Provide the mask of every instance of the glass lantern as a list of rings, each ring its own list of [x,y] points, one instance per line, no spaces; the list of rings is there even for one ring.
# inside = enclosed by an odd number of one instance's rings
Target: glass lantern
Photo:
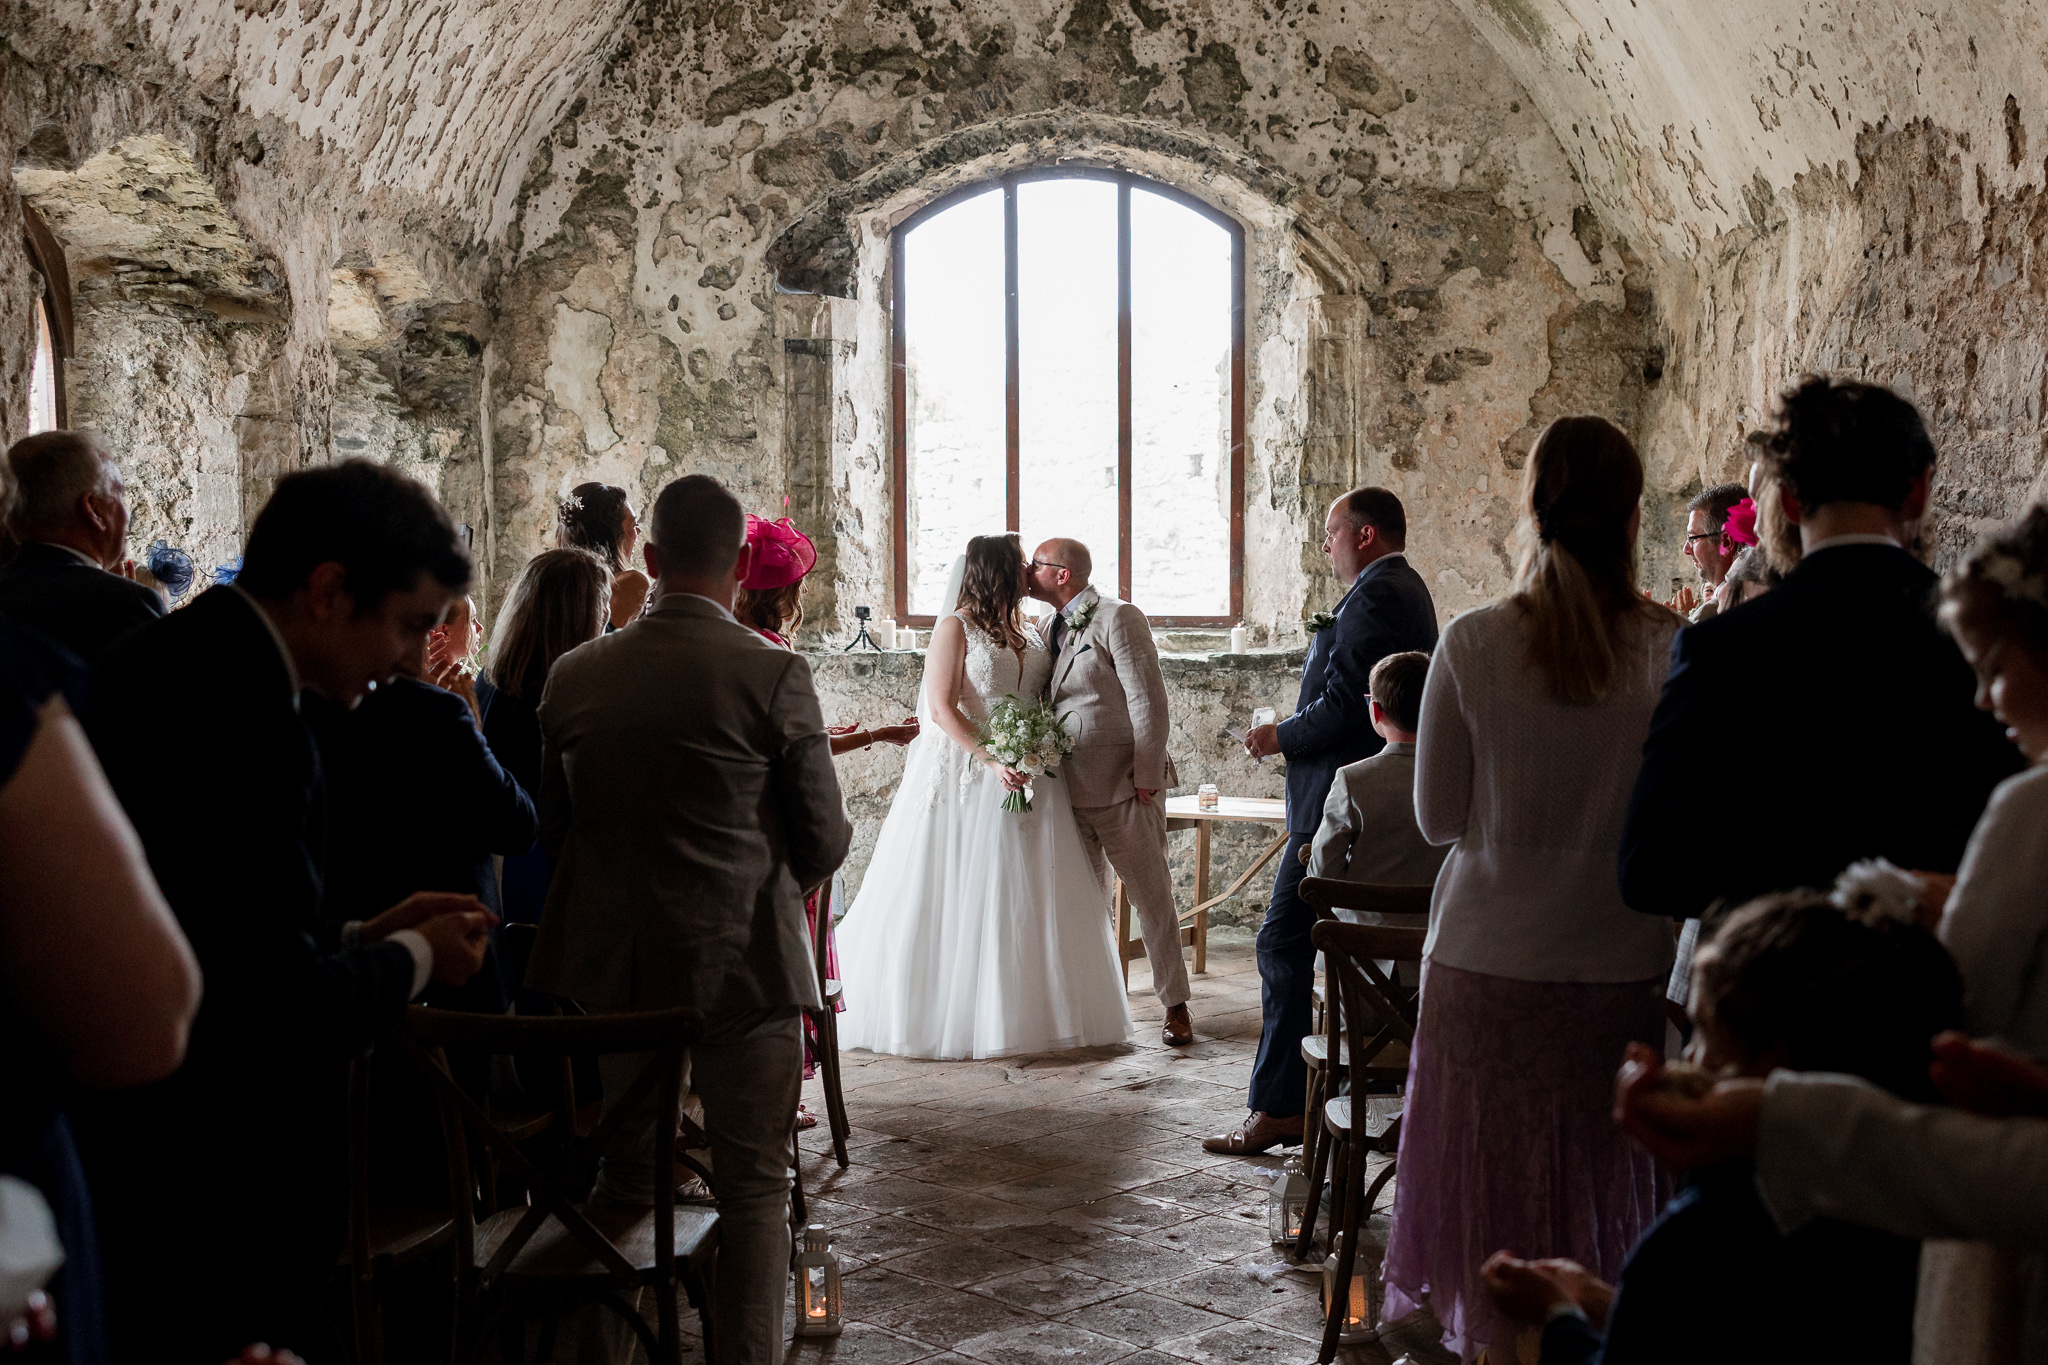
[[[1268,1213],[1270,1239],[1274,1245],[1291,1244],[1298,1239],[1304,1223],[1309,1193],[1308,1182],[1298,1155],[1286,1159],[1281,1175],[1273,1181],[1269,1196]]]
[[[841,1334],[843,1322],[842,1279],[839,1259],[832,1250],[827,1232],[822,1225],[812,1224],[805,1230],[803,1248],[796,1261],[796,1319],[794,1330],[797,1337],[832,1337]]]
[[[1357,1345],[1377,1339],[1371,1321],[1368,1277],[1372,1268],[1360,1259],[1354,1266],[1354,1272],[1350,1280],[1342,1319],[1339,1326],[1338,1341],[1340,1345]],[[1323,1281],[1322,1298],[1326,1320],[1331,1311],[1338,1278],[1338,1256],[1333,1252],[1323,1261]]]

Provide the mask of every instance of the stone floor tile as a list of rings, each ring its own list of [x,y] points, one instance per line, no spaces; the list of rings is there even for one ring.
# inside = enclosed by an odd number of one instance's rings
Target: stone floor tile
[[[940,1149],[919,1138],[878,1135],[878,1140],[849,1151],[850,1167],[902,1172],[928,1164],[940,1156]],[[831,1157],[829,1143],[822,1148],[828,1161],[836,1168],[836,1160]],[[814,1150],[807,1145],[805,1150],[807,1156]]]
[[[1210,1214],[1169,1226],[1164,1226],[1146,1234],[1147,1239],[1185,1250],[1191,1255],[1218,1262],[1230,1261],[1270,1245],[1262,1207],[1255,1218],[1248,1213],[1228,1213]]]
[[[954,1238],[914,1253],[897,1257],[888,1263],[891,1270],[955,1288],[965,1288],[1044,1263],[1039,1260],[977,1238]]]
[[[1076,1310],[1125,1293],[1125,1286],[1063,1264],[1055,1263],[1036,1265],[978,1285],[976,1291],[1023,1309],[1048,1317],[1064,1317]]]
[[[959,1116],[911,1105],[860,1109],[857,1121],[864,1128],[893,1137],[907,1137],[945,1127],[957,1121]]]
[[[1038,1322],[1024,1329],[992,1331],[959,1343],[955,1350],[989,1365],[1105,1365],[1133,1353],[1129,1343],[1095,1334],[1063,1322]]]
[[[1041,1168],[995,1155],[991,1150],[983,1149],[944,1156],[906,1172],[914,1178],[955,1189],[978,1190],[1029,1176]]]
[[[1244,1179],[1233,1178],[1240,1174],[1236,1169],[1192,1171],[1143,1186],[1135,1191],[1149,1197],[1166,1199],[1183,1206],[1209,1212],[1240,1212],[1251,1206],[1263,1208],[1272,1183],[1261,1175],[1246,1175]]]
[[[1317,1345],[1290,1334],[1276,1331],[1264,1324],[1237,1322],[1195,1336],[1164,1344],[1162,1349],[1170,1354],[1182,1356],[1198,1365],[1312,1365],[1318,1354]]]
[[[866,1322],[848,1321],[836,1338],[794,1338],[785,1350],[784,1365],[906,1365],[931,1355],[930,1346],[896,1335]]]
[[[902,1218],[884,1215],[832,1229],[835,1247],[845,1253],[855,1255],[870,1263],[887,1261],[942,1244],[950,1240],[945,1232]]]
[[[1301,1293],[1319,1293],[1319,1275],[1291,1271],[1270,1282],[1263,1281],[1246,1266],[1219,1265],[1152,1287],[1151,1293],[1237,1319],[1250,1318],[1275,1306],[1286,1295]]]
[[[989,1117],[1041,1106],[1061,1098],[1056,1087],[1035,1081],[1023,1081],[1018,1083],[999,1085],[961,1094],[931,1099],[921,1102],[927,1107],[958,1115],[974,1117]]]
[[[970,1192],[952,1191],[944,1199],[907,1210],[903,1215],[950,1234],[982,1231],[1036,1221],[1043,1216],[1039,1211],[1008,1201]]]
[[[888,1262],[881,1265],[871,1265],[843,1278],[845,1316],[851,1320],[875,1324],[887,1324],[908,1308],[930,1297],[936,1288],[927,1281],[897,1272]]]
[[[878,1316],[869,1318],[897,1333],[945,1350],[960,1350],[969,1342],[991,1334],[1016,1333],[1044,1323],[1039,1317],[985,1296],[915,1280],[922,1290],[911,1302],[891,1305]],[[853,1305],[849,1286],[849,1309]]]
[[[950,1188],[901,1175],[886,1174],[870,1180],[850,1182],[836,1189],[831,1197],[834,1201],[877,1212],[903,1211],[957,1196],[958,1192]]]
[[[988,1231],[982,1237],[991,1244],[1042,1261],[1060,1261],[1132,1240],[1098,1224],[1079,1218],[1057,1216]]]
[[[1129,1287],[1140,1287],[1183,1276],[1203,1266],[1205,1262],[1190,1259],[1186,1252],[1141,1239],[1118,1235],[1113,1238],[1067,1256],[1060,1263]]]
[[[1104,1301],[1064,1316],[1063,1320],[1097,1333],[1147,1348],[1180,1337],[1195,1335],[1228,1324],[1231,1318],[1141,1290]]]
[[[1110,1196],[1074,1210],[1077,1214],[1117,1231],[1132,1235],[1150,1234],[1196,1217],[1195,1212],[1163,1200],[1151,1199],[1140,1195],[1124,1193]]]

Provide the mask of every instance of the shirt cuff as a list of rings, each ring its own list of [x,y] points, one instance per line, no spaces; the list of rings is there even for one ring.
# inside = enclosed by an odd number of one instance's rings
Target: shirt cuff
[[[403,945],[412,956],[414,964],[414,976],[409,998],[417,998],[431,980],[434,963],[434,950],[425,937],[413,929],[394,931],[385,941]]]
[[[1572,1317],[1590,1323],[1590,1319],[1577,1304],[1569,1300],[1561,1300],[1550,1307],[1545,1318],[1545,1325],[1565,1317]]]

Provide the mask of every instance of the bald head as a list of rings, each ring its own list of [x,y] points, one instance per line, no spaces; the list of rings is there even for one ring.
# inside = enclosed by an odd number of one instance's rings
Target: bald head
[[[1027,594],[1060,609],[1088,587],[1093,562],[1086,546],[1072,538],[1054,538],[1041,543],[1033,555],[1027,578]]]
[[[1092,559],[1088,548],[1077,540],[1069,538],[1054,538],[1041,545],[1035,558],[1055,563],[1068,569],[1070,584],[1078,590],[1088,585],[1092,571]]]

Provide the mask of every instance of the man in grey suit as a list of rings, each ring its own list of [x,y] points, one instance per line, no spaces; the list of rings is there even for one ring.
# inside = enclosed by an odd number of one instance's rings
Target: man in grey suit
[[[1050,695],[1057,711],[1071,716],[1076,750],[1060,769],[1086,847],[1107,893],[1109,867],[1122,879],[1138,918],[1158,998],[1167,1010],[1161,1037],[1166,1046],[1186,1046],[1194,1041],[1187,1001],[1190,991],[1167,860],[1164,791],[1177,782],[1165,750],[1170,726],[1165,688],[1148,620],[1138,608],[1091,587],[1092,557],[1081,542],[1063,538],[1046,541],[1035,551],[1029,573],[1029,595],[1056,608],[1050,643],[1054,656]]]
[[[703,1103],[721,1214],[721,1271],[715,1291],[721,1354],[729,1365],[770,1365],[779,1358],[791,1246],[788,1196],[794,1114],[801,1086],[801,1009],[820,1003],[803,902],[840,865],[852,840],[811,675],[803,656],[770,643],[733,619],[732,604],[748,569],[742,508],[716,480],[695,474],[668,484],[654,504],[645,559],[659,597],[649,616],[565,654],[552,669],[538,711],[544,742],[540,837],[557,861],[526,983],[604,1012],[690,1006],[703,1012],[706,1036],[690,1053],[692,1087]],[[602,1159],[595,1201],[651,1203],[655,1119],[629,1122]],[[645,1058],[608,1059],[604,1079],[608,1105],[621,1096]]]
[[[1337,769],[1308,858],[1308,873],[1313,877],[1382,885],[1432,885],[1451,847],[1431,845],[1421,834],[1414,805],[1416,733],[1430,656],[1412,651],[1386,656],[1369,674],[1371,725],[1386,743],[1380,753]]]

